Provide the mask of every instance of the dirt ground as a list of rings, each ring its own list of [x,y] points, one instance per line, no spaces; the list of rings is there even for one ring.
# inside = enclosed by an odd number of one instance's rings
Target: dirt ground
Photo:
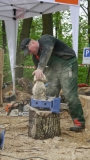
[[[28,116],[21,116],[15,117],[7,116],[5,111],[5,107],[6,103],[5,102],[2,108],[0,108],[0,125],[4,127],[6,130],[5,137],[4,150],[1,150],[0,153],[0,160],[90,160],[90,131],[86,129],[82,132],[81,133],[77,133],[69,131],[70,126],[74,125],[73,124],[69,114],[67,113],[69,112],[64,111],[60,113],[60,119],[61,133],[60,137],[56,137],[43,140],[36,140],[29,137],[28,136]],[[18,91],[18,95],[17,100],[22,100],[24,97],[25,99],[25,93],[24,92],[22,93]],[[4,90],[3,93],[4,95],[4,92],[7,90]],[[29,96],[27,95],[26,95],[27,98]]]

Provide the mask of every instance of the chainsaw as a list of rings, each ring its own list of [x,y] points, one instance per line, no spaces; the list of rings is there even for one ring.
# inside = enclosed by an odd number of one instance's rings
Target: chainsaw
[[[10,103],[7,104],[6,108],[7,116],[9,116],[12,110],[17,109],[18,109],[19,112],[23,112],[23,107],[29,103],[30,101],[31,100],[27,100],[20,102],[16,102],[12,104]]]

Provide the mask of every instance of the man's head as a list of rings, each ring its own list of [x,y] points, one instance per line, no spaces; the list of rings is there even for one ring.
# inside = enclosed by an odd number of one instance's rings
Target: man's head
[[[25,56],[29,53],[28,46],[29,43],[31,39],[27,38],[25,38],[21,43],[21,48],[24,52],[24,56]]]
[[[21,48],[24,52],[24,56],[26,56],[28,54],[32,54],[36,55],[37,54],[39,49],[39,45],[38,41],[27,38],[25,38],[21,43]]]

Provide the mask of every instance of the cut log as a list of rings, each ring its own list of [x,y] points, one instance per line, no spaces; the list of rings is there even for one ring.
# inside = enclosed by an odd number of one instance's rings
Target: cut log
[[[83,109],[85,120],[86,122],[85,123],[87,124],[85,125],[87,129],[90,129],[90,96],[80,95],[79,96]]]
[[[90,87],[80,87],[82,88],[78,88],[78,91],[79,95],[83,95],[90,96]]]
[[[33,82],[27,78],[23,77],[18,79],[18,84],[21,85],[25,92],[32,95]]]
[[[28,136],[33,138],[36,139],[43,139],[52,138],[56,136],[60,136],[61,132],[60,127],[60,114],[52,113],[49,111],[44,110],[40,110],[36,108],[30,107],[29,114],[29,121],[28,132]]]

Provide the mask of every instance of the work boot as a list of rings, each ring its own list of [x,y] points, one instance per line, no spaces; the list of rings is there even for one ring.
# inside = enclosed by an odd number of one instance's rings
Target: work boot
[[[72,126],[71,128],[70,126],[70,131],[79,132],[81,132],[84,128],[85,130],[85,126]]]
[[[70,131],[79,132],[81,132],[84,128],[85,130],[85,125],[80,123],[76,118],[74,121],[74,124],[75,126],[70,127]]]

